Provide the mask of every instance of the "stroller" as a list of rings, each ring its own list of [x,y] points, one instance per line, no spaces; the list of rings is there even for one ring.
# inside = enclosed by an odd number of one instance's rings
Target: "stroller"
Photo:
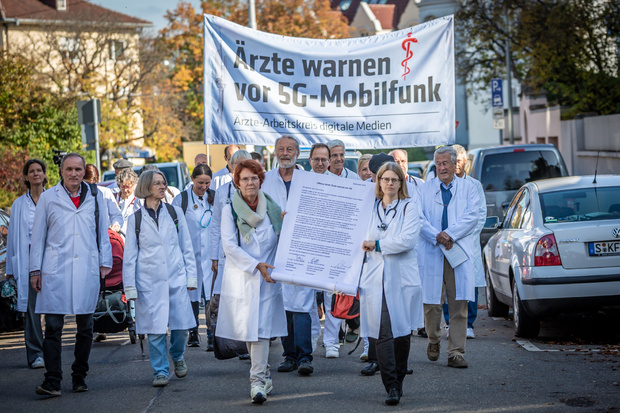
[[[122,276],[122,268],[124,248],[124,242],[121,236],[112,230],[108,230],[109,237],[112,247],[113,263],[113,267],[110,273],[105,279],[101,279],[101,284],[100,293],[97,305],[93,318],[94,325],[93,331],[100,334],[121,332],[128,329],[131,344],[135,344],[137,340],[134,317],[134,313],[131,303],[127,302],[123,291]],[[145,335],[140,335],[141,345]]]

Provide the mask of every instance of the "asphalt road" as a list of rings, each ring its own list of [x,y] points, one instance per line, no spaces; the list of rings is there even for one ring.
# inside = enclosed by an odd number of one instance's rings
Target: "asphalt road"
[[[346,343],[339,359],[325,359],[323,346],[316,351],[314,361],[315,373],[309,377],[274,371],[281,360],[282,347],[278,340],[272,343],[270,354],[274,390],[263,407],[250,404],[249,372],[250,362],[237,360],[219,361],[203,348],[187,348],[186,355],[190,373],[183,379],[172,377],[167,387],[159,389],[151,387],[152,374],[145,342],[145,355],[141,355],[140,344],[130,345],[127,333],[108,335],[109,339],[93,345],[87,382],[90,388],[88,393],[71,393],[70,366],[73,358],[71,342],[76,327],[70,323],[65,330],[63,357],[64,380],[62,397],[48,398],[35,395],[34,388],[43,381],[43,370],[27,369],[22,332],[0,334],[0,412],[176,412],[235,412],[258,409],[281,412],[356,412],[361,411],[444,412],[620,412],[620,324],[616,315],[575,316],[544,323],[539,338],[532,340],[514,340],[512,320],[489,318],[485,310],[480,310],[476,326],[477,339],[467,340],[466,359],[470,365],[469,369],[458,370],[447,367],[446,341],[442,339],[442,353],[438,362],[430,362],[426,357],[427,339],[413,337],[409,363],[415,373],[404,380],[404,395],[399,406],[391,407],[384,405],[385,394],[379,374],[372,377],[360,376],[364,364],[358,359],[362,346],[351,356],[345,355],[354,345]],[[205,339],[204,328],[200,335]]]

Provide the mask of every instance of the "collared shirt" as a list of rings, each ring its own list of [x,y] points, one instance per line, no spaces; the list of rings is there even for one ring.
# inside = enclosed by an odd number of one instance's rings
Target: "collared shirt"
[[[153,209],[146,206],[146,204],[145,203],[145,208],[148,213],[154,221],[157,227],[158,227],[158,218],[160,214],[162,206],[162,202],[161,201],[156,211]]]

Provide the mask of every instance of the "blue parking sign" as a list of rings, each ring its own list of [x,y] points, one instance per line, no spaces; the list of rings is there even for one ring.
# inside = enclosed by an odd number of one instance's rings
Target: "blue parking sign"
[[[503,93],[502,78],[494,78],[491,83],[492,87],[492,107],[503,107]]]

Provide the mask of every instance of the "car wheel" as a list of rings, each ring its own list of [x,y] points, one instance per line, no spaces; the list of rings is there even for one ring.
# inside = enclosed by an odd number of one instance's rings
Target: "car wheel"
[[[499,301],[494,291],[494,288],[492,284],[490,274],[485,262],[484,268],[485,270],[486,285],[485,290],[489,316],[494,317],[507,317],[509,312],[509,306]]]
[[[523,306],[519,296],[516,282],[512,281],[513,289],[512,293],[513,297],[513,314],[515,329],[515,336],[525,338],[532,338],[538,336],[540,329],[540,321],[528,315]]]

